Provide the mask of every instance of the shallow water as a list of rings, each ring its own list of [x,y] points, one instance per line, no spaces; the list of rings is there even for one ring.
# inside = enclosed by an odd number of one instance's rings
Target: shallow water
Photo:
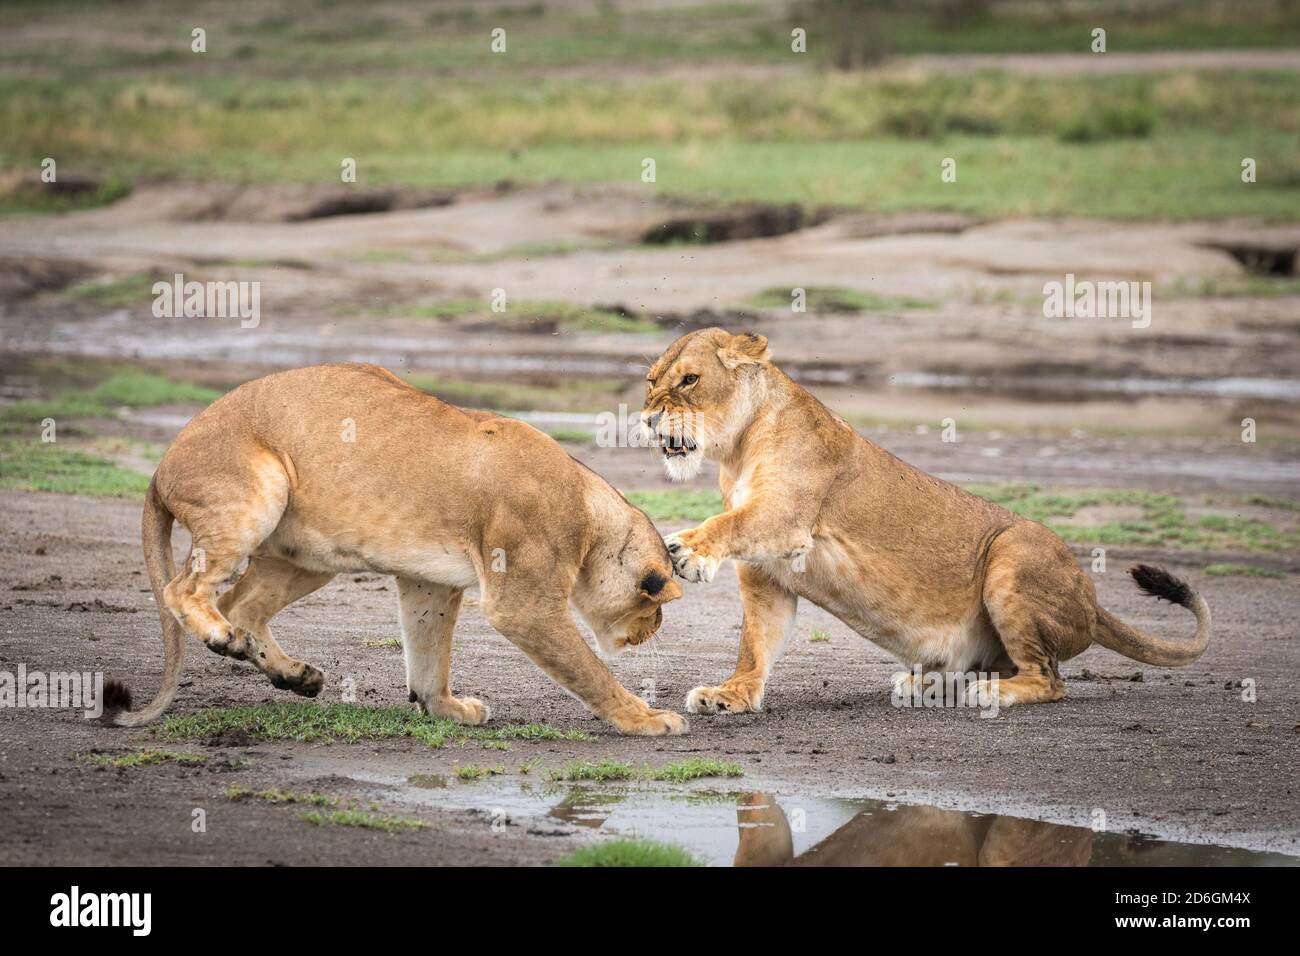
[[[529,784],[487,782],[465,783],[421,776],[399,786],[400,799],[423,806],[476,810],[487,815],[496,827],[520,826],[537,835],[559,835],[584,830],[605,835],[651,839],[682,846],[710,865],[725,866],[1297,866],[1300,858],[1223,846],[1168,841],[1136,833],[1115,833],[1006,815],[975,813],[865,799],[776,796],[758,791],[666,790],[636,786]]]

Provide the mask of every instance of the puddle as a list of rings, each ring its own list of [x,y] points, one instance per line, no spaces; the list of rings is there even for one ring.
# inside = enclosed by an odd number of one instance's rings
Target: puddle
[[[640,787],[582,787],[544,783],[482,782],[470,784],[445,781],[431,789],[413,777],[404,787],[399,780],[371,778],[371,782],[400,785],[390,796],[430,808],[475,810],[538,835],[562,835],[587,831],[613,836],[647,838],[682,846],[712,866],[1298,866],[1300,857],[1220,846],[1167,841],[1136,833],[1111,833],[1013,816],[964,812],[874,800],[777,796],[758,791],[726,792],[699,790],[666,791]]]

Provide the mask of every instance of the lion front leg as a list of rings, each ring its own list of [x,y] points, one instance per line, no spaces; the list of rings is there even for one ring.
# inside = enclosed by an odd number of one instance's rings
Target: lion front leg
[[[687,711],[703,714],[735,713],[761,710],[767,681],[772,667],[783,651],[792,628],[797,608],[797,596],[760,569],[746,564],[739,567],[738,575],[744,614],[737,665],[732,676],[718,686],[704,686],[693,689],[686,699]]]

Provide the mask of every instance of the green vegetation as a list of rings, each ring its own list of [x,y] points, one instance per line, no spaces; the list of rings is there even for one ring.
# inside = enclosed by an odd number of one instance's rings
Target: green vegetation
[[[556,862],[555,866],[570,867],[688,867],[705,865],[682,848],[649,840],[637,839],[616,839],[592,844],[574,851]]]
[[[671,490],[629,491],[623,493],[629,502],[643,511],[654,521],[684,520],[702,521],[723,511],[721,494],[711,491],[669,489]]]
[[[81,418],[110,417],[121,407],[148,407],[166,404],[209,404],[221,395],[217,391],[186,383],[175,382],[161,376],[137,369],[123,368],[116,370],[94,387],[64,391],[51,400],[16,402],[0,409],[0,433],[27,432],[34,435],[46,418],[53,419],[61,429],[70,420]]]
[[[337,181],[340,155],[356,154],[362,183],[437,186],[565,180],[639,183],[642,158],[657,160],[659,192],[879,209],[954,208],[987,215],[1070,214],[1147,218],[1252,215],[1294,219],[1300,210],[1300,184],[1294,159],[1300,127],[1300,78],[1291,71],[1178,71],[1123,75],[1021,75],[994,70],[955,72],[896,69],[834,73],[818,65],[869,62],[882,53],[1088,51],[1091,29],[1106,22],[1111,52],[1167,48],[1288,47],[1300,42],[1300,16],[1291,5],[1255,0],[1245,6],[1202,2],[1117,11],[1108,5],[972,3],[872,6],[813,0],[794,10],[750,2],[656,9],[523,7],[423,11],[392,2],[353,10],[335,3],[319,18],[209,9],[210,46],[198,71],[183,30],[171,45],[140,50],[137,37],[158,35],[145,10],[27,6],[7,14],[22,42],[0,47],[0,168],[31,174],[45,156],[59,156],[61,174],[92,170],[106,184],[84,202],[103,202],[145,177],[168,175],[258,181]],[[0,212],[64,202],[20,183],[0,190]],[[640,319],[561,317],[612,331],[639,331]],[[1259,182],[1246,188],[1239,177],[1243,141],[1259,164]],[[491,56],[485,38],[496,25],[509,31],[508,54]],[[524,243],[506,256],[561,255],[569,249]],[[790,29],[809,29],[809,55],[790,53]],[[957,159],[958,181],[938,186],[940,158]],[[703,63],[712,69],[686,78],[663,68]],[[780,77],[729,68],[736,64],[762,64]],[[401,250],[366,254],[387,261]]]
[[[152,276],[145,274],[128,274],[84,281],[71,286],[67,291],[73,297],[103,308],[114,309],[136,306],[151,300],[153,296],[152,288],[157,280]]]
[[[298,814],[299,819],[317,826],[331,825],[366,828],[389,832],[426,829],[430,824],[417,818],[391,816],[373,812],[356,810],[336,810],[332,811],[305,811]]]
[[[110,497],[139,498],[148,489],[149,477],[94,455],[56,443],[46,444],[37,439],[23,440],[0,438],[0,488]]]
[[[563,731],[541,724],[511,725],[490,729],[463,726],[448,719],[428,718],[407,707],[368,707],[355,704],[294,702],[209,709],[195,714],[171,717],[152,731],[160,739],[172,741],[202,739],[229,733],[242,733],[256,739],[337,742],[352,742],[377,739],[413,738],[435,748],[460,741],[509,740],[556,740],[585,741],[591,737],[579,731]]]
[[[877,312],[936,307],[936,302],[909,297],[890,297],[839,287],[805,287],[807,311],[814,314]],[[792,302],[792,290],[788,288],[769,288],[755,296],[750,303],[754,308],[790,310]]]
[[[366,648],[375,649],[402,649],[402,643],[399,639],[393,638],[388,639],[372,640],[365,640],[363,643]]]
[[[1278,570],[1252,565],[1236,563],[1214,563],[1205,566],[1203,570],[1206,575],[1218,577],[1235,576],[1283,579],[1287,576],[1285,572]]]
[[[1186,280],[1172,284],[1168,294],[1172,297],[1213,298],[1271,298],[1289,296],[1300,296],[1300,278],[1245,275],[1234,277],[1208,277],[1193,281]]]
[[[488,767],[472,765],[461,765],[456,770],[456,776],[462,781],[466,782],[475,781],[486,777],[505,773],[504,767]]]
[[[644,767],[638,770],[628,763],[609,759],[598,761],[578,761],[548,773],[548,779],[553,781],[576,782],[588,781],[601,782],[612,782],[636,779],[682,783],[701,778],[716,777],[743,777],[743,769],[739,763],[723,762],[706,758],[688,758],[658,768]]]
[[[581,444],[591,444],[595,439],[595,430],[556,428],[554,429],[545,429],[546,433],[555,440],[562,443]]]
[[[470,381],[430,375],[412,374],[404,377],[410,384],[447,402],[464,407],[511,411],[539,410],[546,411],[587,411],[617,403],[619,395],[627,385],[625,381],[601,378],[564,377],[545,384],[534,385],[489,381]]]
[[[506,312],[493,312],[487,299],[454,299],[437,301],[389,306],[372,314],[384,317],[433,320],[445,320],[470,317],[523,329],[531,326],[546,330],[560,330],[566,332],[590,332],[657,333],[661,329],[656,322],[607,309],[581,306],[570,303],[543,301],[525,301],[511,304]]]
[[[230,801],[259,800],[275,804],[306,804],[322,807],[329,807],[337,805],[339,798],[332,796],[275,789],[254,790],[243,786],[229,786],[225,794]]]
[[[548,773],[548,778],[554,781],[576,782],[581,781],[612,782],[632,779],[636,774],[631,764],[609,759],[599,761],[580,761],[569,764],[562,768]]]
[[[1043,523],[1069,542],[1081,544],[1130,545],[1195,550],[1275,553],[1300,549],[1300,529],[1293,524],[1282,528],[1256,518],[1215,514],[1188,516],[1186,503],[1178,497],[1136,490],[1049,491],[1037,485],[970,486],[967,490],[1025,517]],[[1108,506],[1138,508],[1141,517],[1087,524],[1070,521],[1083,509]]]
[[[123,754],[93,754],[88,756],[91,762],[104,766],[119,768],[132,768],[155,765],[169,762],[189,766],[200,765],[209,760],[207,756],[195,753],[171,751],[151,748],[146,748]]]
[[[830,633],[823,629],[813,629],[809,638],[810,642],[815,643],[829,642],[831,639]]]
[[[675,783],[682,783],[701,778],[728,777],[743,777],[743,769],[739,763],[718,761],[713,759],[694,757],[675,762],[656,769],[644,768],[640,775],[645,779]]]

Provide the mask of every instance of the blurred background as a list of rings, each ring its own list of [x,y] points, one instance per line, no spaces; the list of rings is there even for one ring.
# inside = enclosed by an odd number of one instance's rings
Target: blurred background
[[[776,361],[871,438],[913,462],[1051,525],[1076,544],[1191,551],[1224,574],[1283,575],[1297,562],[1300,314],[1300,4],[1259,0],[1018,0],[666,2],[220,2],[7,2],[0,17],[0,484],[11,491],[137,497],[165,443],[202,404],[229,387],[276,368],[340,359],[379,361],[440,398],[521,416],[554,435],[663,522],[700,520],[720,507],[711,472],[690,488],[668,487],[652,452],[597,443],[598,416],[638,411],[645,368],[680,333],[714,325],[769,335]],[[1150,282],[1151,321],[1045,317],[1043,285],[1068,280]],[[259,321],[156,315],[154,282],[184,280],[257,284]],[[59,428],[58,444],[38,440],[47,419]]]

